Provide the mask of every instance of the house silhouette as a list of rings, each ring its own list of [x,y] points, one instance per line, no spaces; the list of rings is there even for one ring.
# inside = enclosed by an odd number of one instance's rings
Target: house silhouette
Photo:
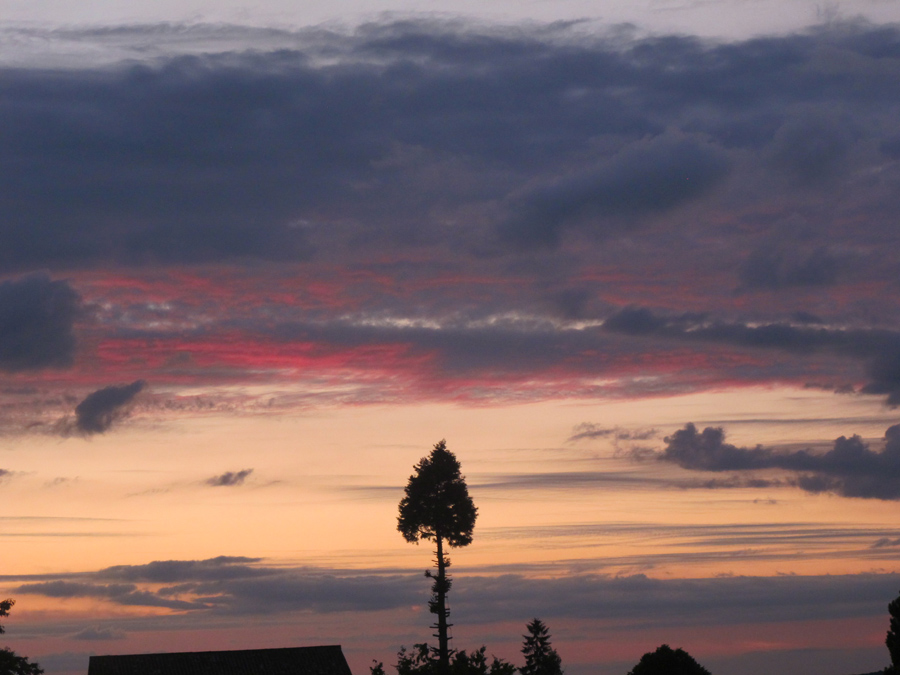
[[[352,675],[340,645],[287,648],[193,652],[90,656],[88,675]]]

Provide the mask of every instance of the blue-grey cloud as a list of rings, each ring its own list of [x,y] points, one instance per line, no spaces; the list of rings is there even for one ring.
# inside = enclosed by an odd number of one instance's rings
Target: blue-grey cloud
[[[621,229],[635,217],[662,212],[703,195],[724,177],[728,164],[724,152],[707,143],[694,139],[659,136],[651,141],[635,143],[589,171],[555,180],[552,184],[538,187],[517,198],[512,208],[514,214],[499,228],[502,239],[524,247],[549,246],[559,243],[563,228],[578,226],[603,234]]]
[[[847,124],[822,116],[801,116],[788,121],[775,133],[769,150],[772,164],[800,185],[820,182],[832,177],[847,167],[846,156],[852,144]]]
[[[80,313],[81,297],[67,281],[51,279],[47,273],[35,273],[20,278],[0,282],[0,370],[7,372],[18,372],[52,368],[64,368],[72,365],[76,347],[74,324]]]
[[[775,469],[796,473],[793,483],[802,489],[811,492],[830,492],[844,496],[888,500],[900,500],[900,425],[892,426],[886,431],[884,449],[880,452],[872,451],[859,436],[846,437],[842,436],[835,440],[831,450],[821,453],[805,450],[781,452],[759,445],[751,448],[741,447],[726,443],[723,429],[708,427],[701,432],[691,423],[667,437],[665,449],[657,458],[689,470],[717,472],[728,471],[736,472]]]
[[[8,269],[74,265],[220,262],[248,259],[305,261],[327,247],[444,243],[453,251],[553,247],[569,230],[604,235],[630,231],[661,213],[703,200],[727,181],[760,195],[760,176],[774,171],[781,179],[764,187],[782,198],[796,188],[850,195],[854,162],[875,162],[863,149],[875,147],[879,162],[895,157],[896,131],[888,121],[897,102],[896,27],[835,24],[827,31],[712,45],[689,37],[591,38],[566,25],[501,29],[460,22],[404,21],[368,24],[351,33],[311,30],[290,34],[254,29],[167,25],[66,31],[68,40],[106,40],[117,31],[138,41],[218,33],[230,42],[216,54],[213,44],[200,53],[93,67],[3,68],[0,92],[0,136],[6,161],[0,172],[0,260]],[[889,181],[866,208],[885,216],[894,211]],[[824,51],[848,66],[836,73]],[[258,46],[253,52],[233,48],[241,41]],[[499,241],[485,242],[484,232],[500,233]]]
[[[207,479],[206,484],[213,487],[232,486],[242,485],[246,479],[253,471],[253,468],[241,470],[236,472],[227,472]]]
[[[494,574],[464,574],[454,586],[454,616],[470,624],[532,616],[539,611],[547,617],[614,620],[633,626],[708,625],[712,622],[728,625],[761,622],[798,621],[820,618],[825,611],[833,619],[883,615],[885,603],[896,594],[898,574],[752,577],[727,577],[707,579],[654,579],[643,575],[617,576],[575,573],[564,576],[535,578],[516,573]],[[140,604],[191,610],[191,624],[201,625],[205,616],[219,622],[223,616],[274,615],[296,612],[386,611],[426,603],[427,586],[418,572],[381,572],[305,567],[268,567],[266,577],[205,580],[182,578],[178,584],[154,590],[99,582],[106,571],[86,573],[96,579],[91,582],[61,580],[21,585],[16,591],[59,597],[98,597],[122,604]],[[766,527],[744,533],[753,537],[764,537]],[[206,561],[166,561],[170,563],[194,563]],[[778,526],[768,527],[776,535]],[[166,620],[179,621],[177,615]],[[727,537],[727,528],[719,533]]]
[[[102,598],[121,605],[132,606],[162,607],[181,610],[192,610],[205,609],[209,606],[201,602],[190,602],[174,599],[166,598],[152,591],[140,589],[133,584],[104,584],[58,580],[21,585],[14,589],[16,593],[40,595],[55,598],[72,598],[81,597]]]
[[[250,577],[262,575],[269,573],[265,568],[253,566],[261,562],[262,558],[255,558],[239,556],[219,556],[214,558],[202,560],[175,560],[155,561],[141,565],[123,565],[106,568],[97,573],[96,577],[135,582],[175,583],[190,580],[199,580],[203,581]]]
[[[655,437],[658,432],[654,429],[626,429],[618,427],[607,427],[593,423],[586,422],[580,424],[573,428],[572,433],[566,442],[571,442],[588,439],[603,438],[611,438],[614,440],[647,440]]]
[[[75,408],[75,429],[84,434],[93,434],[106,432],[117,421],[126,416],[135,397],[145,388],[146,384],[142,379],[127,385],[116,385],[108,386],[93,392],[85,397]]]
[[[739,272],[739,278],[744,289],[751,290],[763,289],[774,290],[792,287],[815,286],[830,286],[836,283],[842,263],[838,257],[821,248],[817,249],[804,258],[798,260],[779,251],[768,248],[761,248],[749,256]]]
[[[861,328],[829,328],[805,323],[799,326],[786,322],[776,322],[750,325],[738,322],[718,321],[703,313],[686,313],[675,315],[661,315],[642,307],[629,307],[610,314],[603,324],[604,330],[630,336],[705,343],[716,343],[750,349],[776,350],[796,355],[810,355],[826,352],[864,361],[870,381],[861,390],[865,393],[886,395],[888,404],[893,406],[900,405],[900,332],[894,330]]]

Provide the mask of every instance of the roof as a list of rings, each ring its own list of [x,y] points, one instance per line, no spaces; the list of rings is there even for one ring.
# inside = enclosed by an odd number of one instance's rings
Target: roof
[[[340,645],[306,647],[221,651],[90,656],[88,675],[352,675]]]

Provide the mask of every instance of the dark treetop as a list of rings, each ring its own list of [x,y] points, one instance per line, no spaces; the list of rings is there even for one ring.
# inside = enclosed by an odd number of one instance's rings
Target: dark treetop
[[[462,547],[471,543],[477,510],[469,494],[465,480],[460,471],[460,464],[453,453],[446,448],[447,443],[443,440],[436,444],[430,455],[423,457],[415,467],[416,473],[410,476],[404,496],[399,505],[398,529],[408,542],[415,543],[421,538],[428,540],[444,539],[451,547]]]

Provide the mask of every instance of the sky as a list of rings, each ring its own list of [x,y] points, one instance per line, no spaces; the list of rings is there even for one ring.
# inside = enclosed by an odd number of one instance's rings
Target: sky
[[[716,675],[852,675],[887,666],[887,606],[900,588],[900,4],[892,0],[827,3],[755,0],[728,2],[320,2],[26,2],[0,0],[0,546],[0,597],[16,599],[2,642],[57,675],[84,674],[89,655],[341,644],[355,675],[365,675],[373,659],[393,664],[399,647],[430,640],[428,545],[408,545],[396,529],[397,505],[415,463],[443,438],[460,461],[479,514],[471,546],[451,550],[453,644],[521,663],[521,636],[532,617],[547,623],[568,675],[621,675],[663,642],[686,650]]]

